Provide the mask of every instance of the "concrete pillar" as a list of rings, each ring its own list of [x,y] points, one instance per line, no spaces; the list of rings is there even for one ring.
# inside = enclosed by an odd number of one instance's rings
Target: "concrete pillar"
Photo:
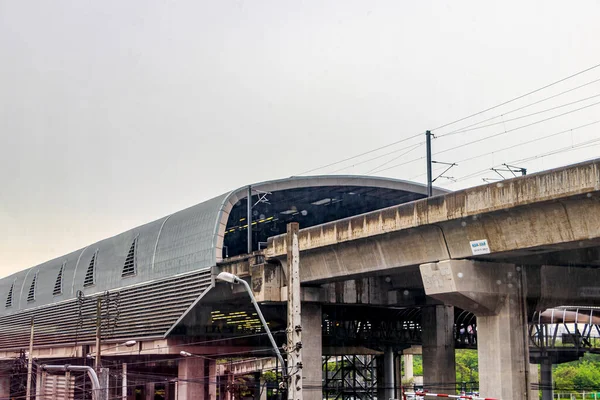
[[[205,378],[205,358],[191,356],[193,357],[186,357],[178,361],[178,400],[207,400],[207,395],[208,387],[206,387],[207,381]]]
[[[546,357],[542,359],[540,370],[541,374],[541,382],[540,386],[542,393],[542,400],[553,400],[553,386],[552,365],[552,361],[550,357]]]
[[[147,382],[145,385],[144,391],[145,395],[145,400],[154,400],[155,392],[155,386],[154,382]]]
[[[128,396],[127,395],[128,391],[127,374],[127,363],[123,363],[122,366],[122,379],[121,396],[122,400],[128,400]]]
[[[9,399],[11,398],[10,387],[10,375],[1,375],[0,378],[0,399]]]
[[[414,366],[413,354],[403,354],[404,364],[404,368],[403,379],[405,380],[409,380],[414,378],[413,366]]]
[[[531,388],[530,390],[532,399],[539,399],[539,380],[538,365],[536,364],[530,364],[530,370],[529,374],[530,378],[530,384]]]
[[[503,399],[529,399],[529,387],[528,383],[529,365],[528,345],[525,339],[526,329],[526,320],[518,297],[510,295],[504,299],[504,304],[498,315],[492,316],[477,316],[478,344],[479,372],[480,376],[480,391],[487,397],[499,397]]]
[[[423,369],[423,388],[432,392],[454,394],[456,390],[455,355],[455,349],[453,333],[454,325],[454,310],[453,306],[439,305],[424,307],[422,310],[422,347]]]
[[[322,320],[321,305],[317,303],[302,303],[302,314],[301,318],[303,343],[302,351],[303,367],[303,385],[304,389],[303,400],[322,400],[322,381],[323,377],[322,362]]]
[[[384,394],[384,400],[395,399],[395,376],[394,353],[393,348],[387,347],[385,350],[383,360],[384,364],[383,373],[384,385],[385,389]]]
[[[477,334],[480,386],[480,392],[483,397],[500,398],[504,400],[530,400],[529,379],[529,352],[526,313],[526,278],[522,268],[511,264],[490,263],[465,260],[447,260],[441,262],[421,265],[420,268],[426,294],[448,304],[452,304],[477,315]]]
[[[99,390],[98,400],[107,400],[110,398],[109,393],[110,383],[110,379],[109,368],[100,368],[100,372],[98,375],[99,382],[100,384],[101,390]]]
[[[208,400],[216,400],[217,396],[217,365],[215,360],[206,359],[207,368],[205,369],[209,372],[207,374],[208,380]]]
[[[42,369],[38,366],[37,368],[36,366],[36,394],[35,399],[38,400],[42,400],[44,397],[44,393],[42,393],[43,389],[43,379],[44,374]],[[0,392],[0,398],[2,398],[3,397]]]

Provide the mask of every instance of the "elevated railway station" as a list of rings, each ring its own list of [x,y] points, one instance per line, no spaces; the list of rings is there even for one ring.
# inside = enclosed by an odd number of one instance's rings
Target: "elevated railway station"
[[[230,399],[234,373],[226,364],[247,372],[251,369],[243,360],[272,355],[272,348],[244,288],[215,280],[220,272],[232,273],[248,282],[279,345],[286,343],[290,273],[289,250],[297,248],[299,260],[304,399],[321,399],[324,392],[336,397],[337,374],[323,380],[323,361],[334,357],[359,358],[375,375],[368,383],[370,390],[344,386],[342,398],[399,398],[398,356],[415,344],[423,347],[424,386],[440,393],[457,391],[453,354],[456,348],[478,348],[482,394],[503,399],[534,399],[537,376],[530,363],[546,365],[576,359],[587,351],[596,351],[597,317],[590,307],[600,305],[600,279],[595,269],[600,265],[600,160],[593,161],[451,193],[439,190],[427,199],[425,186],[391,179],[342,176],[299,177],[248,185],[0,280],[0,294],[6,298],[0,316],[0,398],[23,394],[23,367],[32,355],[36,366],[64,364],[92,366],[97,358],[107,372],[111,398],[152,398],[158,387],[165,399]],[[36,367],[34,391],[42,397],[59,387],[79,399],[89,398],[91,384],[83,374],[44,370]],[[301,228],[292,244],[287,233],[289,223],[298,223]],[[564,306],[583,307],[563,312],[561,319],[552,310]],[[546,388],[551,377],[546,374],[539,386]],[[25,355],[30,344],[33,320],[33,351]],[[265,361],[260,368],[282,368]],[[549,340],[552,335],[565,340]]]

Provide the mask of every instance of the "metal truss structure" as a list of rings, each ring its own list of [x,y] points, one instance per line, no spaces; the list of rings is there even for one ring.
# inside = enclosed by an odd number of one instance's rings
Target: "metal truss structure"
[[[372,355],[346,355],[342,356],[323,356],[323,363],[324,378],[323,387],[323,398],[329,400],[371,400],[377,398],[377,388],[376,357]]]

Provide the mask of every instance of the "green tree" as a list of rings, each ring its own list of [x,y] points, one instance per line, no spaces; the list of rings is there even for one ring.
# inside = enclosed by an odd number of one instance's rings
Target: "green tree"
[[[463,382],[467,383],[467,390],[471,391],[479,386],[478,359],[477,351],[468,349],[459,349],[455,351],[456,369],[456,380],[459,384]]]
[[[584,391],[589,392],[596,391],[600,391],[600,356],[592,354],[586,354],[582,359],[575,361],[554,366],[553,371],[553,377],[555,389],[560,392],[578,393]]]
[[[423,374],[423,368],[422,355],[414,355],[413,360],[413,374],[416,376],[422,376]]]

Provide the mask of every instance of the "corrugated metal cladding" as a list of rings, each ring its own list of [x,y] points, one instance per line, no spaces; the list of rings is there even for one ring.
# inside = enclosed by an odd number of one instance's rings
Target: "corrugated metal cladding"
[[[97,299],[102,297],[103,339],[126,339],[148,337],[162,337],[175,323],[178,319],[203,292],[213,287],[210,268],[201,271],[122,289],[112,293],[80,298],[0,317],[0,349],[5,350],[26,348],[28,346],[31,318],[35,320],[35,346],[59,345],[62,343],[93,342],[95,338],[95,322]]]
[[[167,279],[175,275],[188,273],[216,265],[222,254],[223,240],[230,211],[238,200],[246,196],[246,186],[115,236],[90,245],[79,250],[20,272],[0,280],[0,295],[6,307],[0,307],[0,316],[17,315],[31,315],[23,311],[37,309],[46,305],[55,305],[57,310],[68,305],[67,300],[75,300],[79,291],[88,297],[97,294],[139,284]],[[370,177],[324,176],[320,177],[295,177],[252,185],[254,189],[273,192],[290,189],[330,186],[359,186],[390,189],[411,193],[425,194],[425,186],[404,181]],[[132,273],[130,264],[125,274],[123,269],[132,245],[135,249],[135,264]],[[37,282],[32,289],[33,278]],[[88,274],[88,285],[84,284]]]

